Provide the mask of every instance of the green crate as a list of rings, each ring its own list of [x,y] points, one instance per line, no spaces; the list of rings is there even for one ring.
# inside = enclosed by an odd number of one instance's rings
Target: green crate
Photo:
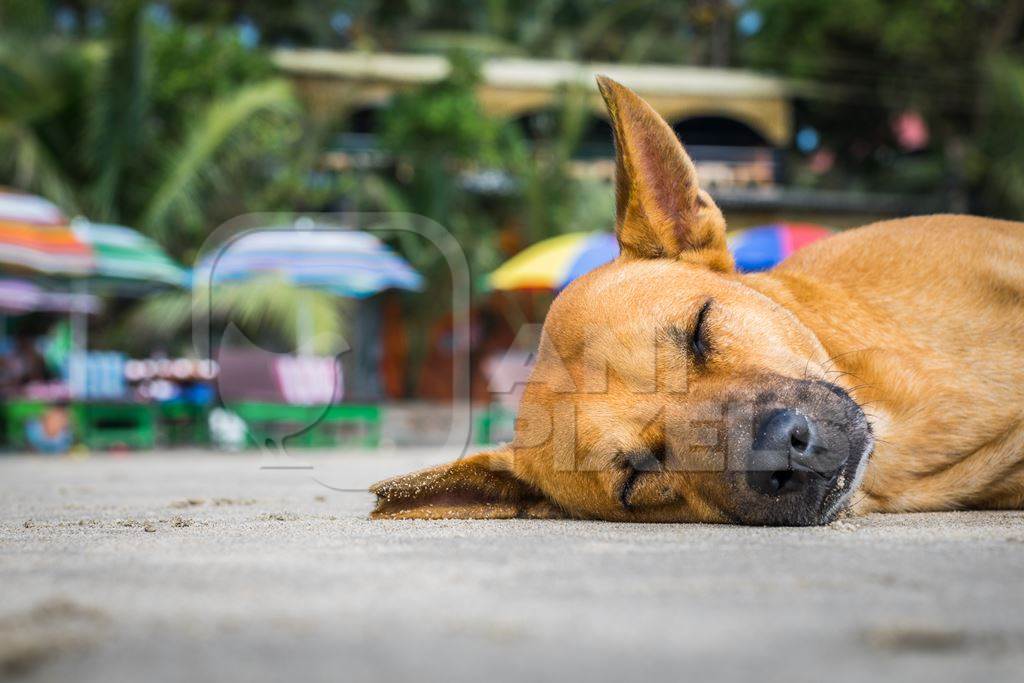
[[[17,450],[24,450],[28,448],[26,436],[26,424],[33,419],[37,419],[42,416],[51,404],[41,401],[19,400],[8,400],[4,405],[6,440],[8,447]]]
[[[198,445],[206,445],[210,443],[209,421],[210,407],[206,405],[198,405],[194,403],[181,401],[172,401],[159,404],[157,408],[157,414],[160,428],[161,442],[173,446]]]
[[[243,402],[232,406],[232,410],[246,422],[252,439],[260,445],[268,440],[284,441],[286,445],[308,447],[329,447],[345,444],[376,448],[380,443],[381,409],[375,405],[341,404],[327,406],[308,406],[253,402]],[[341,431],[353,427],[358,428],[359,432],[354,438],[345,438]]]
[[[134,449],[150,449],[155,446],[156,424],[154,407],[146,404],[122,403],[89,403],[74,403],[73,412],[79,438],[88,448],[100,450],[118,447],[126,447]]]
[[[70,407],[70,422],[76,440],[90,448],[99,450],[120,447],[143,449],[153,448],[155,441],[155,421],[152,407],[144,404],[75,402]],[[29,421],[40,418],[52,404],[44,401],[12,400],[4,405],[7,441],[10,447],[23,450],[28,448],[26,436],[26,425]]]

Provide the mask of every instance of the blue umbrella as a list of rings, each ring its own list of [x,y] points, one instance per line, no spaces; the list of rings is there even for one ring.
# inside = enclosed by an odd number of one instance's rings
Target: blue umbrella
[[[202,258],[194,273],[194,284],[198,286],[243,281],[260,275],[278,275],[297,285],[325,290],[344,297],[363,298],[391,288],[418,291],[423,288],[423,278],[401,257],[375,236],[361,231],[333,229],[299,229],[283,226],[248,232]]]

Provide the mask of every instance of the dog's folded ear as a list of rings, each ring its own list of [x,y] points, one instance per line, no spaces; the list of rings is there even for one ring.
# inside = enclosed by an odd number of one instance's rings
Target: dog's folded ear
[[[726,245],[724,220],[720,211],[708,194],[700,189],[695,166],[671,128],[651,106],[630,89],[604,76],[597,76],[597,84],[606,104],[614,131],[616,154],[616,232],[623,256],[637,258],[674,258],[684,254],[689,261],[703,263],[715,270],[728,271],[733,269],[733,262]]]
[[[514,471],[514,452],[509,446],[497,450],[478,454],[447,464],[378,482],[369,488],[377,497],[376,506],[370,517],[376,519],[495,519],[518,518],[561,518],[565,516],[557,506],[547,500],[540,491],[517,476]]]

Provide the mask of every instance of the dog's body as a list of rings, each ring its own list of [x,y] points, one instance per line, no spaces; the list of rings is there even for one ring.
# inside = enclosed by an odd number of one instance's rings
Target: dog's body
[[[526,389],[512,446],[378,484],[376,517],[571,517],[634,521],[706,521],[763,524],[813,524],[829,522],[843,508],[857,512],[939,510],[969,507],[1024,508],[1024,225],[965,216],[929,216],[880,223],[847,232],[807,247],[767,274],[735,274],[724,240],[724,219],[707,194],[698,189],[692,164],[666,124],[636,95],[606,78],[599,81],[615,126],[617,154],[617,232],[623,256],[573,283],[556,299],[549,313],[534,374]]]

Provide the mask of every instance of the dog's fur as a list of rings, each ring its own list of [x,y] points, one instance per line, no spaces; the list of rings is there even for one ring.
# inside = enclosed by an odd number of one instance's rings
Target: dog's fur
[[[622,256],[572,283],[554,302],[546,320],[538,360],[522,401],[513,445],[376,484],[376,518],[467,518],[564,517],[635,521],[689,521],[802,524],[827,523],[845,508],[854,512],[1024,508],[1024,224],[945,214],[888,221],[842,233],[803,249],[768,273],[738,275],[726,246],[724,218],[709,196],[698,188],[694,166],[668,125],[637,94],[606,78],[598,78],[615,130],[617,157],[617,230]],[[720,453],[724,441],[749,451],[750,414],[781,405],[838,427],[831,439],[843,439],[851,453],[842,470],[817,498],[791,500],[750,494],[736,470],[736,453]]]

